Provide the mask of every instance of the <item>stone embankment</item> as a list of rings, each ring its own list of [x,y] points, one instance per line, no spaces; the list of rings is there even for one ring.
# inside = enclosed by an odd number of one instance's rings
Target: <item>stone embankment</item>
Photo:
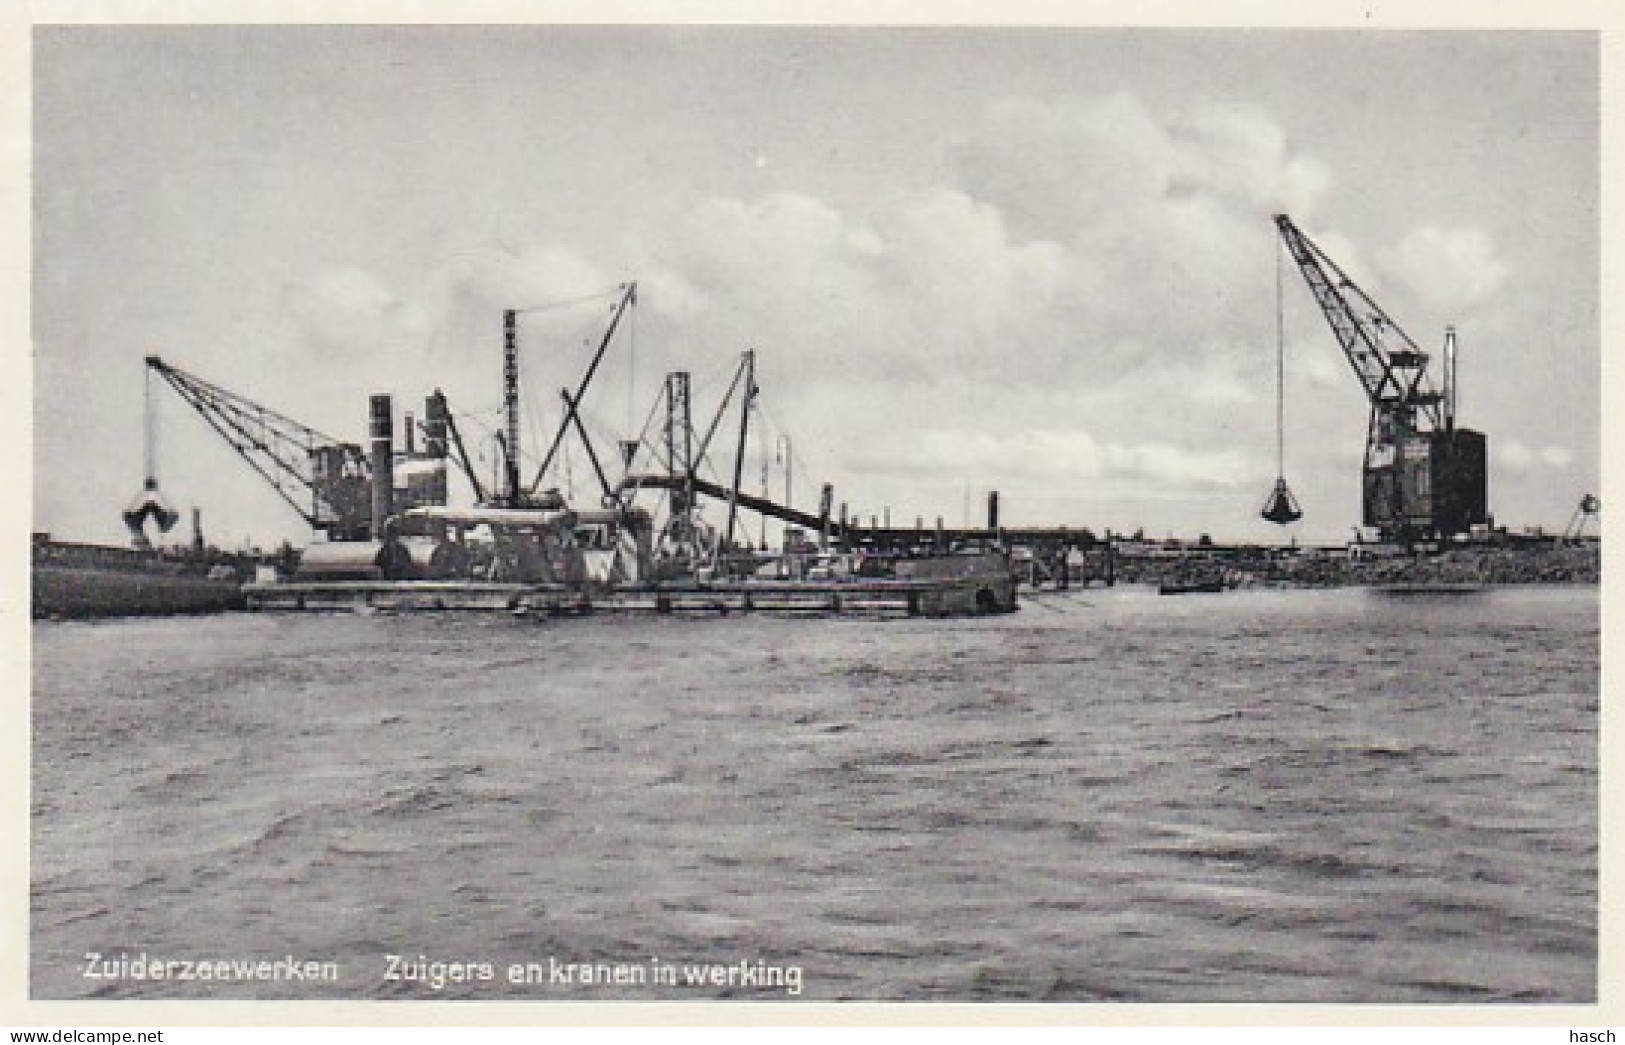
[[[1470,584],[1493,585],[1536,584],[1597,584],[1601,576],[1600,548],[1592,544],[1583,546],[1493,547],[1458,548],[1431,554],[1353,557],[1333,552],[1287,552],[1280,549],[1226,549],[1222,552],[1193,549],[1176,557],[1118,557],[1115,576],[1119,582],[1162,585],[1221,579],[1231,587],[1269,586],[1312,587],[1414,584]]]

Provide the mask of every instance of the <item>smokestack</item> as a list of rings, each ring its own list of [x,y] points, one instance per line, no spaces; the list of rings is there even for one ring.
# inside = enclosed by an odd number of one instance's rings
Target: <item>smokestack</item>
[[[446,401],[443,395],[438,391],[425,399],[424,428],[424,455],[435,460],[448,457],[448,411]]]
[[[449,412],[443,393],[438,390],[426,399],[424,418],[424,455],[437,464],[438,470],[434,475],[428,503],[442,505],[447,503],[449,493],[447,468],[449,448],[448,436],[449,432],[448,416]]]
[[[987,513],[988,517],[987,528],[991,531],[996,531],[999,527],[999,494],[997,490],[988,492]]]
[[[1455,327],[1449,325],[1446,329],[1445,352],[1445,395],[1446,429],[1454,431],[1457,409],[1458,386],[1456,364],[1457,356]]]
[[[372,477],[372,497],[371,532],[374,539],[382,539],[385,522],[393,511],[393,422],[391,397],[387,394],[373,394],[370,399],[370,450]]]
[[[819,507],[820,527],[820,551],[827,551],[829,543],[831,512],[833,504],[833,486],[829,483],[824,483],[821,488]]]

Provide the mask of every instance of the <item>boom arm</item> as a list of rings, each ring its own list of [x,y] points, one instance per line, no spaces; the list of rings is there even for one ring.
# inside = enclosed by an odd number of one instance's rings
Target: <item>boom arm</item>
[[[366,525],[366,509],[357,500],[367,498],[367,462],[359,446],[343,443],[277,412],[170,365],[157,356],[147,356],[147,366],[162,377],[313,529],[325,530],[338,540],[357,536],[356,527]]]
[[[472,488],[476,503],[482,505],[487,504],[487,498],[476,469],[467,450],[453,413],[446,401],[444,394],[437,389],[434,395],[439,401],[445,417],[448,434],[457,453],[457,460]]]
[[[1435,428],[1442,427],[1440,408],[1443,396],[1425,384],[1427,357],[1401,328],[1316,245],[1297,228],[1286,214],[1277,214],[1274,219],[1282,239],[1301,272],[1372,404],[1422,408]]]
[[[530,487],[530,494],[534,494],[541,484],[573,422],[580,426],[577,414],[579,405],[591,383],[620,322],[628,308],[636,302],[636,282],[624,285],[623,295],[614,310],[611,319],[587,370],[574,394],[565,396],[566,413],[559,425],[551,445],[544,458]]]

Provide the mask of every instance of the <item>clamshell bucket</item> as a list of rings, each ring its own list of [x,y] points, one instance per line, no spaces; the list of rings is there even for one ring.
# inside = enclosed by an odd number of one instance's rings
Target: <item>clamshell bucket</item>
[[[1283,477],[1278,477],[1274,487],[1266,502],[1261,514],[1264,519],[1278,525],[1287,525],[1302,518],[1302,513]]]
[[[123,514],[123,518],[134,539],[139,543],[145,540],[144,531],[148,521],[155,521],[161,531],[166,533],[173,529],[179,519],[179,513],[170,507],[159,492],[155,481],[149,479],[141,492]]]

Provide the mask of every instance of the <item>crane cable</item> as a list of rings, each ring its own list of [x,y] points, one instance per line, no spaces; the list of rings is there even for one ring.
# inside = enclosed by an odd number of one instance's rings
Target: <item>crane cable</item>
[[[1281,252],[1279,246],[1275,251],[1276,296],[1277,372],[1277,452],[1278,478],[1284,478],[1284,308],[1283,299],[1284,295]]]
[[[153,370],[148,366],[145,370],[144,395],[145,430],[144,463],[144,484],[146,489],[154,489],[156,485],[156,467],[158,430],[153,392]]]
[[[622,438],[630,436],[634,417],[634,402],[637,368],[637,313],[633,312],[628,325],[627,350],[628,365],[627,372],[625,433]]]
[[[1275,253],[1277,362],[1276,370],[1277,386],[1276,422],[1277,463],[1278,469],[1276,482],[1260,514],[1265,520],[1282,526],[1295,522],[1303,516],[1287,485],[1284,474],[1284,293],[1281,251],[1279,244]]]

